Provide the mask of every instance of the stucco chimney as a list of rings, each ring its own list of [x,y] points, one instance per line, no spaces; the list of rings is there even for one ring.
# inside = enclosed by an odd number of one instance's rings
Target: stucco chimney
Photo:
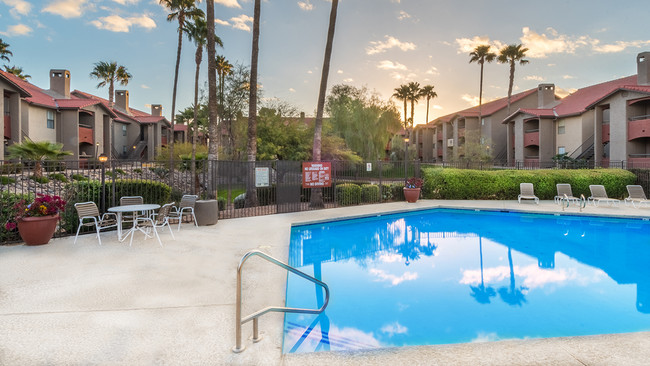
[[[123,109],[128,113],[129,113],[129,94],[128,90],[116,90],[115,93],[115,102],[116,106]]]
[[[637,85],[650,85],[650,52],[642,52],[637,55]]]
[[[70,98],[70,73],[68,70],[60,69],[50,69],[50,90],[62,95],[66,98]]]
[[[158,104],[152,104],[151,107],[151,115],[154,116],[162,116],[162,105]]]
[[[538,108],[550,107],[551,104],[555,102],[555,88],[554,84],[539,84],[537,93],[538,97]]]

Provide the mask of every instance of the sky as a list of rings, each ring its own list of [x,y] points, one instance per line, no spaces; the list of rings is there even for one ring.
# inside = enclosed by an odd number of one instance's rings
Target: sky
[[[469,63],[469,53],[478,44],[491,44],[496,52],[504,45],[521,43],[528,48],[529,64],[516,67],[514,93],[536,87],[540,83],[554,83],[558,94],[565,95],[576,89],[636,73],[636,53],[650,50],[650,24],[647,20],[646,1],[627,0],[624,7],[612,1],[547,0],[543,1],[479,0],[340,0],[328,86],[343,84],[367,88],[388,100],[398,86],[412,81],[434,86],[438,96],[430,101],[429,120],[478,104],[480,66]],[[48,70],[53,69],[71,70],[71,88],[107,98],[107,88],[96,89],[97,82],[88,76],[97,61],[116,61],[134,75],[128,86],[115,88],[129,90],[131,107],[149,112],[149,104],[162,104],[166,116],[170,118],[173,78],[177,44],[177,24],[166,21],[167,10],[154,0],[0,0],[0,38],[9,45],[13,56],[7,64],[22,67],[32,83],[44,89],[49,88]],[[262,0],[261,10],[259,80],[265,101],[276,99],[289,103],[308,116],[315,116],[331,3],[327,0]],[[216,51],[232,63],[250,65],[252,34],[253,0],[215,0],[216,32],[225,45]],[[193,101],[195,46],[184,38],[176,109],[189,107]],[[483,100],[487,101],[507,95],[509,67],[495,62],[485,66]],[[415,110],[415,123],[424,123],[426,119],[426,101],[420,101]],[[203,64],[200,85],[204,88],[207,78],[206,54]],[[400,101],[395,101],[401,113],[403,107]],[[197,5],[205,11],[204,0]]]

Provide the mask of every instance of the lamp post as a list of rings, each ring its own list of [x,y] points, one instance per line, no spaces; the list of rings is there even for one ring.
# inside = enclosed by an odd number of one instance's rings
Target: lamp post
[[[405,158],[404,162],[405,168],[405,186],[408,179],[408,172],[407,168],[408,162],[408,152],[409,136],[409,132],[407,128],[406,130],[406,134],[404,139],[405,145]]]
[[[105,211],[105,164],[109,158],[103,153],[99,155],[98,159],[101,164],[101,181],[102,191],[100,205],[100,209],[103,214]]]

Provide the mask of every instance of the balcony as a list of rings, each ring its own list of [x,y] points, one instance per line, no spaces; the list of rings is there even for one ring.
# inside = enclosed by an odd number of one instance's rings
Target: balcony
[[[167,138],[166,136],[162,136],[161,139],[161,145],[163,146],[167,146]]]
[[[539,157],[533,156],[526,156],[524,160],[524,167],[529,168],[539,168],[540,164],[539,159]]]
[[[442,141],[443,137],[442,139],[442,131],[438,131],[437,134],[437,141]]]
[[[608,124],[603,124],[602,127],[602,142],[603,144],[609,142],[610,140],[610,125]]]
[[[629,154],[628,161],[628,165],[627,163],[628,168],[650,168],[650,154]]]
[[[459,128],[458,131],[458,137],[461,138],[465,136],[465,128]]]
[[[443,150],[442,148],[438,148],[437,151],[437,155],[438,157],[442,157],[443,155]]]
[[[640,138],[646,137],[650,137],[650,116],[642,116],[638,117],[632,117],[628,123],[628,141]]]
[[[93,129],[85,126],[80,125],[79,128],[79,143],[83,143],[94,144],[93,135]]]
[[[539,130],[528,130],[524,135],[524,147],[533,146],[539,146]]]
[[[9,139],[11,139],[11,118],[9,115],[5,115],[4,118],[4,138]]]

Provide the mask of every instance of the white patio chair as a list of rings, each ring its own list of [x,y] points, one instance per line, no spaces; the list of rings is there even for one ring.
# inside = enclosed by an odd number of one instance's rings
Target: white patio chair
[[[136,230],[145,233],[145,238],[152,237],[150,233],[152,230],[154,235],[157,239],[161,247],[163,246],[162,242],[159,236],[157,229],[160,228],[168,227],[173,240],[175,240],[169,221],[169,215],[172,209],[174,203],[169,203],[162,206],[157,213],[152,214],[150,217],[141,217],[137,218],[135,230],[131,232],[130,246],[132,246],[133,238]]]
[[[589,185],[591,195],[588,199],[596,208],[600,202],[604,202],[612,205],[617,207],[621,200],[609,198],[603,185]]]
[[[101,217],[97,205],[93,202],[83,202],[74,204],[79,218],[79,224],[74,241],[75,245],[82,225],[90,227],[93,226],[96,228],[97,236],[100,246],[101,244],[100,231],[117,226],[117,221],[115,213],[104,213]]]
[[[178,231],[180,231],[181,224],[184,216],[191,216],[196,226],[198,226],[194,210],[195,204],[198,197],[197,195],[183,195],[178,207],[174,207],[174,210],[170,214],[170,218],[174,219],[178,219]]]

